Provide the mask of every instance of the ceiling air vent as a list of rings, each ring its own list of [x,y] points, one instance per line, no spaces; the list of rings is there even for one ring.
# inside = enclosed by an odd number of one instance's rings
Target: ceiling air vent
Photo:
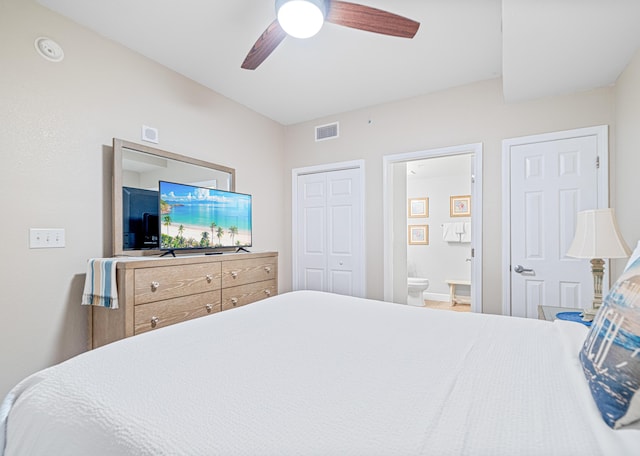
[[[339,122],[328,124],[315,127],[315,141],[321,141],[336,138],[339,136]]]

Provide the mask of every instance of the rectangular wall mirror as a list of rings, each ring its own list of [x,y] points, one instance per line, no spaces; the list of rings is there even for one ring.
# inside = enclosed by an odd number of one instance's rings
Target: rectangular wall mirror
[[[146,146],[114,138],[113,142],[114,158],[113,193],[113,256],[134,256],[157,255],[161,252],[159,242],[158,186],[160,180],[230,191],[235,191],[235,169]]]

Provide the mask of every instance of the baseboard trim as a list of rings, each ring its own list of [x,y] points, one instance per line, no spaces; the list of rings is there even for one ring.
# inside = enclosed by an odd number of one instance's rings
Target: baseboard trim
[[[449,302],[449,294],[444,294],[434,293],[424,292],[422,297],[426,300],[444,302]]]

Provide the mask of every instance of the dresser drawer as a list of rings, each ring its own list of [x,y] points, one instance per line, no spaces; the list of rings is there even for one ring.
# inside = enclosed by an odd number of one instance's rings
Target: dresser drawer
[[[185,297],[171,299],[139,305],[135,307],[134,321],[135,321],[134,333],[139,334],[157,328],[159,328],[183,321],[208,315],[221,311],[221,295],[219,290],[216,291],[198,294]]]
[[[232,287],[245,284],[273,279],[277,277],[277,258],[269,257],[263,258],[228,261],[222,264],[222,288]]]
[[[219,262],[174,266],[135,269],[135,279],[134,304],[136,305],[183,296],[221,289],[221,266]]]
[[[222,289],[222,310],[227,310],[233,308],[242,306],[277,294],[277,283],[275,279],[270,280],[233,287]]]

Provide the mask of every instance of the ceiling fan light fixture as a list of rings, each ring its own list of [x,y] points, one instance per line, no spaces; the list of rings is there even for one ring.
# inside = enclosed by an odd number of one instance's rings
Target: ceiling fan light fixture
[[[324,0],[276,0],[276,11],[278,21],[281,27],[287,34],[296,38],[310,38],[319,32],[324,22],[326,11]]]
[[[420,23],[387,11],[347,1],[337,0],[275,0],[275,10],[277,18],[271,22],[251,48],[241,65],[242,69],[255,70],[269,56],[288,35],[299,38],[308,38],[320,31],[325,20],[332,24],[385,35],[406,38],[413,38],[418,30]]]

